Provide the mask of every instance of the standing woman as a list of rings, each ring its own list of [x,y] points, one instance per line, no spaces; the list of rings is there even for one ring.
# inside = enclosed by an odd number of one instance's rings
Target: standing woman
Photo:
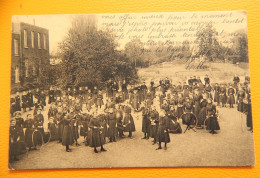
[[[32,137],[33,131],[34,121],[31,114],[27,114],[27,118],[24,123],[24,128],[26,128],[25,133],[25,139],[26,147],[28,147],[29,151],[30,151],[33,146],[37,146],[33,144],[33,140]]]
[[[157,132],[159,121],[159,113],[157,112],[155,107],[153,106],[151,107],[153,107],[151,112],[150,115],[151,125],[151,129],[150,134],[151,132],[151,137],[154,138],[153,143],[153,145],[156,144],[157,140],[156,141],[157,137]]]
[[[67,152],[71,152],[71,148],[70,150],[69,145],[72,145],[74,142],[72,130],[70,123],[71,123],[72,118],[68,116],[65,116],[63,120],[64,126],[63,134],[62,139],[62,145],[66,146],[66,150]]]
[[[166,151],[167,147],[167,143],[171,142],[170,141],[170,138],[168,128],[167,122],[168,118],[166,114],[166,111],[162,110],[161,109],[161,114],[162,114],[159,119],[159,122],[158,133],[157,133],[159,145],[157,149],[156,150],[162,149],[161,144],[161,142],[164,142],[165,143],[164,148]]]
[[[78,115],[75,112],[75,110],[73,106],[72,108],[71,106],[70,111],[67,116],[68,119],[70,119],[70,124],[72,132],[72,136],[76,142],[76,146],[78,146],[79,145],[77,141],[78,137],[79,139],[78,126],[78,120],[80,119]]]
[[[206,130],[210,130],[211,135],[216,133],[215,130],[220,130],[220,127],[217,119],[216,110],[216,106],[213,104],[211,99],[208,99],[208,103],[206,109],[207,107],[207,117],[208,117],[206,121],[205,120]]]
[[[225,107],[226,105],[227,96],[226,95],[226,88],[223,83],[220,88],[220,101],[222,105],[222,107]]]
[[[116,115],[113,110],[113,108],[110,108],[108,112],[108,117],[107,115],[108,120],[108,124],[107,122],[108,126],[107,124],[108,132],[109,142],[114,142],[112,141],[116,142],[116,138],[115,140],[116,134]]]
[[[94,147],[94,152],[98,154],[97,147],[101,147],[101,150],[99,151],[107,151],[107,150],[103,148],[104,140],[102,132],[101,128],[102,129],[100,121],[96,115],[97,114],[94,114],[94,118],[93,116],[90,121],[89,126],[91,130],[90,131],[90,147]]]
[[[235,98],[234,93],[235,95],[235,90],[232,86],[231,83],[227,92],[228,94],[228,101],[227,101],[230,106],[230,108],[233,108],[233,106],[235,103]]]
[[[197,120],[198,118],[197,127],[197,128],[201,128],[199,127],[203,128],[204,127],[204,123],[207,117],[207,103],[208,103],[206,95],[204,94],[202,97],[204,98],[201,100],[200,107],[201,108],[198,115]]]
[[[219,87],[218,83],[216,83],[214,89],[214,102],[217,102],[218,107],[220,103],[220,95],[219,97],[220,93],[220,85]]]
[[[128,137],[132,138],[132,132],[136,131],[135,130],[135,126],[133,118],[131,114],[131,112],[129,112],[126,110],[124,114],[123,123],[124,128],[124,132],[129,132],[129,133]]]
[[[57,138],[58,136],[58,142],[61,143],[62,141],[63,131],[64,127],[63,120],[64,114],[62,108],[60,107],[59,109],[58,107],[58,111],[56,115],[56,119],[58,128],[57,131],[58,131],[57,136],[58,134]]]

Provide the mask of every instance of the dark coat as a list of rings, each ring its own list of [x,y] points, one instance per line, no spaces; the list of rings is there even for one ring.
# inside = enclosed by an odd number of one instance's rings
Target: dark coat
[[[226,104],[227,100],[226,92],[226,88],[225,87],[221,87],[220,90],[220,101],[222,104]]]
[[[202,96],[198,94],[199,95],[194,95],[194,100],[193,98],[194,102],[194,113],[196,117],[198,117],[200,109],[201,109],[200,105],[200,101],[202,98]]]
[[[215,86],[214,89],[214,93],[215,91],[214,96],[214,102],[215,102],[219,103],[220,101],[220,95],[219,97],[220,91],[220,87],[219,86]]]
[[[129,131],[134,132],[135,130],[135,126],[133,118],[131,114],[129,113],[125,113],[123,120],[123,125],[125,125],[124,130],[124,132],[131,132]]]
[[[247,104],[246,118],[247,119],[246,122],[247,120],[246,124],[247,122],[247,127],[251,127],[252,129],[253,125],[252,116],[251,103]]]
[[[237,109],[238,111],[243,112],[243,101],[245,97],[245,92],[243,91],[238,91],[237,100],[237,105],[238,103]]]
[[[56,116],[56,120],[58,128],[57,131],[57,135],[58,139],[62,139],[64,126],[63,117],[64,119],[64,114],[62,113],[57,113]]]
[[[157,132],[159,124],[159,114],[156,110],[152,110],[154,111],[151,111],[150,115],[151,123],[151,129],[150,134],[151,132],[151,137],[156,139],[157,137]]]
[[[148,109],[143,109],[142,114],[142,132],[146,133],[150,133],[151,122],[149,118],[149,113]]]
[[[74,142],[72,129],[70,124],[72,119],[73,118],[68,117],[63,119],[64,127],[62,139],[62,145],[66,146],[67,145],[72,145]]]
[[[27,119],[24,123],[24,127],[26,128],[25,133],[25,142],[27,147],[32,147],[34,146],[32,137],[33,131],[34,120],[32,119],[28,120]]]
[[[200,125],[204,125],[205,120],[207,117],[207,107],[206,109],[207,104],[207,100],[203,100],[200,105],[201,105],[201,108],[198,115],[197,120],[198,118],[198,123],[196,124]]]
[[[108,127],[109,125],[108,132],[108,137],[109,137],[111,138],[116,136],[116,130],[117,132],[116,125],[116,117],[115,113],[109,113],[107,117],[108,121]]]
[[[167,126],[168,121],[167,123],[168,117],[166,116],[162,117],[160,117],[159,120],[159,125],[157,135],[158,139],[156,139],[160,142],[170,143],[168,142],[170,142],[170,138],[168,130],[169,128],[168,124]]]
[[[34,104],[33,99],[33,93],[29,92],[27,94],[27,99],[28,105],[29,107],[33,107]]]
[[[205,123],[207,131],[208,130],[220,130],[219,123],[218,124],[217,117],[215,116],[212,116],[208,117]]]
[[[235,97],[234,96],[235,92],[234,88],[229,88],[228,91],[228,98],[227,103],[230,104],[235,104]]]
[[[90,121],[89,125],[90,129],[90,134],[89,145],[92,147],[99,147],[103,145],[104,143],[104,138],[102,133],[100,120],[98,118],[94,118],[94,116]]]

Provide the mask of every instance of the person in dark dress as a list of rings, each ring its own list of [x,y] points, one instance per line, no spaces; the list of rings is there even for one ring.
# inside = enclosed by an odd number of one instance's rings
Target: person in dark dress
[[[170,141],[170,138],[168,128],[167,122],[168,118],[167,119],[166,111],[162,110],[161,111],[162,113],[159,119],[159,124],[157,133],[158,141],[158,148],[156,150],[162,149],[161,144],[163,141],[164,143],[164,148],[166,151],[167,147],[167,143],[171,142]]]
[[[136,131],[135,130],[135,126],[133,118],[131,114],[131,112],[124,111],[126,112],[124,112],[123,122],[124,132],[129,132],[129,133],[128,137],[131,138],[132,138],[132,132]]]
[[[144,133],[144,137],[141,139],[149,139],[150,135],[151,126],[151,122],[149,118],[149,113],[150,113],[148,108],[143,108],[142,113],[142,132]]]
[[[207,99],[204,94],[202,101],[201,99],[200,108],[201,108],[198,115],[197,120],[198,118],[197,124],[197,128],[204,128],[204,123],[207,117],[207,107],[206,109],[207,105]]]
[[[49,99],[48,104],[52,104],[50,103],[55,102],[55,92],[52,87],[51,87],[49,91]]]
[[[235,95],[234,97],[235,93],[235,89],[231,86],[233,85],[230,85],[228,91],[227,90],[228,98],[227,102],[230,106],[230,108],[231,108],[235,107],[233,106],[235,103]]]
[[[243,102],[245,98],[245,91],[241,88],[239,88],[237,95],[237,110],[240,112],[244,112],[243,109]]]
[[[24,112],[26,112],[26,109],[30,106],[28,104],[27,95],[25,91],[24,90],[22,97],[22,107]]]
[[[206,128],[206,130],[210,130],[209,134],[210,133],[213,134],[217,133],[214,131],[219,130],[220,130],[220,127],[217,119],[216,110],[216,106],[213,104],[211,99],[208,99],[207,108],[206,106],[207,110],[207,117],[208,117],[205,122]]]
[[[38,108],[37,113],[34,117],[34,126],[37,131],[38,131],[34,139],[34,141],[35,145],[39,145],[43,144],[43,143],[45,139],[45,134],[43,125],[44,121],[44,117],[41,112],[41,108]]]
[[[117,131],[116,126],[116,115],[113,110],[113,108],[110,108],[108,111],[108,116],[107,114],[108,122],[108,126],[107,124],[108,132],[109,142],[114,142],[112,141],[116,142],[116,129]]]
[[[159,113],[157,112],[155,107],[152,107],[152,109],[150,113],[151,127],[151,132],[150,130],[151,136],[153,139],[154,137],[153,144],[155,144],[157,143],[157,132],[159,124]]]
[[[223,83],[220,88],[220,101],[222,105],[222,107],[226,107],[227,96],[226,95],[226,88]]]
[[[104,140],[102,132],[102,128],[103,129],[97,115],[95,114],[94,113],[94,117],[92,117],[89,123],[90,131],[90,144],[89,142],[90,147],[94,147],[94,152],[98,154],[97,147],[101,147],[101,150],[99,151],[106,151],[108,150],[104,149],[103,144],[105,143]]]
[[[198,118],[199,112],[201,108],[200,104],[201,100],[202,99],[203,99],[202,95],[200,94],[198,90],[195,90],[194,93],[195,93],[193,97],[194,107],[193,113],[194,113],[197,118]]]
[[[74,142],[73,134],[71,124],[73,119],[75,119],[75,116],[73,112],[70,112],[73,114],[69,114],[65,116],[64,117],[63,119],[64,127],[62,139],[62,145],[66,146],[66,152],[71,152],[71,148],[70,150],[69,145],[72,145]]]
[[[62,141],[63,132],[64,126],[63,121],[64,115],[63,110],[60,106],[60,109],[59,107],[56,114],[57,130],[58,133],[57,134],[58,142],[61,143]]]
[[[245,108],[246,120],[246,124],[248,128],[249,126],[249,131],[252,131],[253,133],[253,126],[252,113],[251,98],[251,93],[248,93],[247,100],[245,102]]]
[[[14,118],[10,120],[9,137],[9,162],[12,163],[14,161],[19,161],[18,157],[16,156],[18,156],[20,152],[19,148],[18,150],[19,144],[17,139],[17,137],[18,139],[17,134],[15,127],[16,128],[15,124],[16,126],[16,121]]]
[[[33,144],[33,140],[32,135],[34,130],[33,129],[34,125],[34,121],[32,116],[31,114],[27,114],[27,118],[24,123],[24,128],[26,128],[25,133],[25,141],[27,148],[28,146],[29,151],[32,150],[32,147],[35,147],[34,149],[36,148],[35,145]]]
[[[174,106],[171,106],[169,111],[167,113],[168,121],[167,125],[168,125],[169,132],[172,133],[182,133],[182,129],[179,122],[178,123],[178,119],[177,119],[175,110]]]
[[[78,114],[76,113],[75,112],[75,107],[71,107],[67,116],[68,119],[70,119],[70,126],[72,130],[72,132],[73,138],[76,143],[76,146],[79,146],[77,139],[79,138],[78,126],[79,120],[80,119]]]
[[[218,107],[220,103],[220,85],[219,87],[218,83],[216,83],[214,89],[214,102],[217,102]]]
[[[46,105],[46,96],[44,92],[45,91],[41,91],[40,98],[40,102],[39,100],[41,108],[42,108],[43,110]]]
[[[27,103],[28,101],[28,106],[31,111],[32,109],[32,108],[34,105],[33,98],[33,94],[31,90],[29,90],[27,94],[27,101],[28,99]]]
[[[17,92],[15,98],[15,111],[13,112],[17,111],[21,111],[21,100],[19,92]]]

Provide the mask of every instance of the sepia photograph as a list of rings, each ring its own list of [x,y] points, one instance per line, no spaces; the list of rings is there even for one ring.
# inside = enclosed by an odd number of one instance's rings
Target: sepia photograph
[[[171,12],[91,14],[27,15],[12,15],[11,44],[11,69],[9,147],[9,170],[41,169],[92,168],[159,167],[178,167],[255,166],[255,161],[248,50],[247,15],[246,11],[203,11],[199,12]]]

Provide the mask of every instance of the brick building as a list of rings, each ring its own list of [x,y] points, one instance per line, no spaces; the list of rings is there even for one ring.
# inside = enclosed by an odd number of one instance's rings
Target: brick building
[[[36,87],[39,81],[39,77],[41,73],[41,66],[50,64],[49,59],[49,32],[47,29],[33,25],[24,23],[12,23],[12,39],[11,70],[11,89],[12,93],[30,88]]]

